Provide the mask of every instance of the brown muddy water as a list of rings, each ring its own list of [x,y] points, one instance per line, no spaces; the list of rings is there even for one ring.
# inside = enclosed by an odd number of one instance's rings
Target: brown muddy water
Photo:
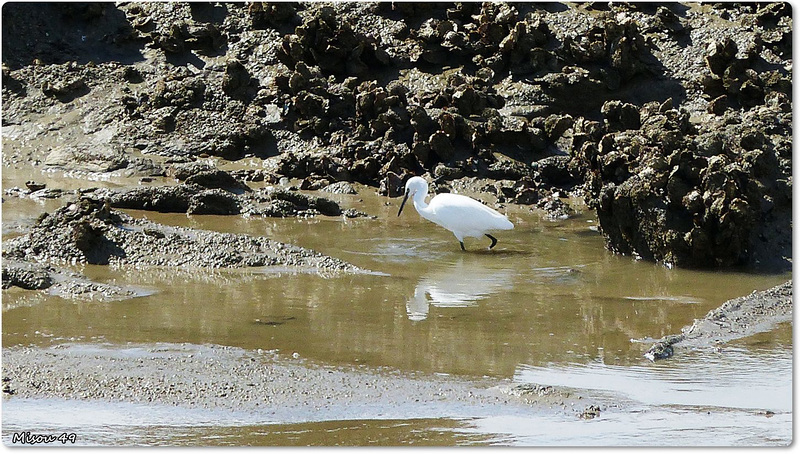
[[[792,330],[788,323],[776,330],[717,348],[698,348],[654,364],[642,357],[650,344],[633,340],[673,334],[727,300],[785,282],[792,274],[768,275],[739,272],[708,272],[672,269],[606,252],[591,210],[567,220],[549,221],[526,207],[504,207],[516,229],[496,234],[499,244],[488,252],[488,240],[467,239],[465,254],[452,234],[420,218],[413,208],[396,217],[400,200],[376,196],[373,189],[359,186],[357,196],[320,194],[377,217],[290,219],[196,216],[127,211],[163,224],[263,236],[323,252],[374,272],[369,274],[316,274],[300,270],[112,269],[98,265],[74,268],[95,280],[140,287],[143,296],[125,301],[103,302],[68,300],[42,292],[3,290],[3,346],[32,345],[47,347],[63,343],[98,343],[112,345],[171,343],[210,344],[264,350],[318,364],[383,368],[404,372],[498,379],[586,390],[610,402],[625,402],[623,411],[609,411],[590,421],[568,416],[495,415],[463,418],[349,419],[269,422],[252,415],[216,414],[214,410],[175,409],[167,406],[75,401],[3,400],[3,431],[79,427],[85,444],[252,445],[484,444],[525,445],[788,445],[792,439]],[[17,235],[43,211],[51,211],[65,202],[6,198],[3,207],[3,237]],[[21,184],[14,177],[3,175],[3,188]]]

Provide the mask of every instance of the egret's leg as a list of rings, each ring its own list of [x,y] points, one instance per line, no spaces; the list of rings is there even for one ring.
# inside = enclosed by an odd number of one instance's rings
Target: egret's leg
[[[460,246],[462,251],[466,251],[463,241],[458,241],[460,242]]]
[[[491,235],[490,234],[486,234],[484,235],[491,239],[492,242],[490,246],[489,245],[489,249],[492,249],[497,243],[497,239]]]

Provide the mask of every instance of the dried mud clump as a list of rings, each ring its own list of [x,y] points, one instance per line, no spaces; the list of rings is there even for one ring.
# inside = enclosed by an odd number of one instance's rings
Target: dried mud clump
[[[168,174],[184,182],[173,186],[144,186],[121,189],[95,189],[87,192],[86,197],[96,201],[101,201],[115,208],[125,208],[172,213],[230,215],[241,214],[247,216],[286,217],[296,216],[309,217],[318,215],[335,216],[346,214],[350,217],[366,215],[356,211],[343,211],[338,203],[326,198],[304,194],[296,191],[278,187],[270,186],[254,191],[227,172],[216,168],[210,164],[194,162],[185,164],[176,164],[168,169]],[[319,188],[330,185],[326,180],[322,180]]]
[[[2,288],[7,289],[14,286],[29,290],[39,290],[51,287],[54,283],[54,281],[51,270],[45,265],[12,261],[4,261],[2,272]]]
[[[97,190],[94,196],[107,202],[110,206],[118,208],[128,208],[152,211],[195,214],[210,214],[221,215],[238,214],[241,210],[239,201],[236,195],[221,189],[206,189],[194,184],[182,184],[175,186],[152,187],[150,186],[114,191]]]

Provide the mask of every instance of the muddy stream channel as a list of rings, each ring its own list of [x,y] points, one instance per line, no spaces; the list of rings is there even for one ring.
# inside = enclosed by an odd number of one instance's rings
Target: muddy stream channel
[[[467,238],[465,254],[450,233],[420,218],[412,208],[397,217],[400,199],[378,196],[372,188],[357,186],[359,195],[324,195],[376,218],[317,217],[312,219],[185,215],[125,210],[130,215],[167,225],[261,236],[321,252],[372,271],[364,274],[264,268],[231,270],[73,266],[94,281],[138,288],[138,298],[106,302],[60,298],[45,291],[3,290],[3,348],[36,356],[57,355],[62,363],[76,362],[76,375],[110,369],[116,363],[153,369],[142,376],[164,376],[164,383],[217,383],[228,373],[235,389],[238,369],[226,372],[227,364],[253,362],[282,371],[274,386],[289,390],[284,398],[243,399],[241,405],[221,392],[194,400],[143,399],[138,395],[96,395],[76,390],[47,398],[3,395],[3,441],[16,431],[77,433],[79,445],[163,444],[168,445],[396,445],[400,444],[623,445],[786,445],[792,441],[791,373],[792,367],[792,329],[786,323],[769,332],[720,345],[684,349],[670,359],[653,363],[642,356],[652,339],[675,333],[727,300],[791,280],[790,273],[775,275],[671,269],[605,251],[593,213],[573,200],[579,215],[556,222],[520,205],[503,208],[517,228],[497,234],[498,247],[488,252],[486,242]],[[3,239],[16,236],[42,212],[52,212],[65,201],[6,197],[3,206]],[[53,178],[49,184],[67,189],[87,184],[83,179]],[[200,358],[221,366],[214,378],[197,371]],[[25,177],[5,170],[3,188],[24,184]],[[309,397],[324,388],[330,394]],[[113,180],[96,184],[116,186]]]

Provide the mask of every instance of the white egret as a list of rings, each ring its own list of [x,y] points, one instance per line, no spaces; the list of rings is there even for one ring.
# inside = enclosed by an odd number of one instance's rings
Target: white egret
[[[465,237],[471,237],[478,238],[484,235],[492,240],[489,250],[496,245],[497,239],[488,233],[489,231],[514,229],[514,225],[505,216],[473,199],[462,195],[447,193],[439,194],[432,198],[429,204],[425,202],[428,192],[428,184],[426,180],[420,177],[412,177],[405,184],[405,195],[398,212],[399,217],[407,200],[411,197],[415,208],[420,216],[451,231],[459,241],[462,250],[466,250],[463,241]]]

